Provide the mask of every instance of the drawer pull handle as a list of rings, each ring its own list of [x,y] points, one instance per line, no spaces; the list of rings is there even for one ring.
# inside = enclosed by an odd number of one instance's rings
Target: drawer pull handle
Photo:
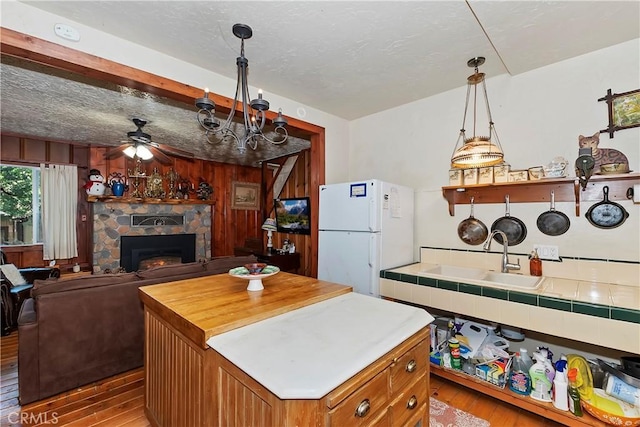
[[[406,372],[411,373],[415,371],[417,367],[417,365],[416,361],[412,359],[412,360],[407,363],[406,368],[405,367]]]
[[[407,408],[411,410],[412,410],[417,407],[418,401],[415,395],[414,395],[408,400],[407,404]]]
[[[366,416],[370,409],[370,403],[369,399],[365,399],[360,403],[356,409],[355,415],[361,418]]]

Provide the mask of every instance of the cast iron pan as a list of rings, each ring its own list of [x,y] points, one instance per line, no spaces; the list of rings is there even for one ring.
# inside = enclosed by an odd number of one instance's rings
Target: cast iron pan
[[[586,217],[589,222],[596,227],[606,229],[615,228],[621,225],[628,218],[629,214],[622,206],[614,202],[610,202],[608,198],[609,188],[608,186],[603,186],[604,200],[590,207],[586,214]]]
[[[471,196],[470,206],[471,204],[471,210],[470,217],[464,220],[459,224],[457,229],[460,239],[464,242],[470,245],[478,245],[484,242],[488,235],[488,229],[484,223],[474,217],[474,198]]]
[[[537,219],[537,226],[540,231],[546,235],[553,236],[558,236],[564,234],[570,227],[570,221],[567,215],[561,212],[555,210],[555,198],[554,191],[551,191],[551,203],[550,210],[539,215]]]
[[[514,246],[519,244],[526,238],[527,232],[526,226],[520,219],[510,216],[509,207],[509,195],[505,195],[506,209],[506,215],[493,222],[491,229],[492,231],[497,230],[503,231],[507,237],[507,242],[508,246]],[[493,238],[502,245],[503,241],[501,234],[496,233]]]

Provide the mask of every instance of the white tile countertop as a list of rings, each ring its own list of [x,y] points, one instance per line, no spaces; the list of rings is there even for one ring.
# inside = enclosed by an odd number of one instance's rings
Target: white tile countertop
[[[432,316],[422,309],[355,293],[349,293],[210,338],[206,343],[281,399],[317,399],[322,397],[434,320]]]

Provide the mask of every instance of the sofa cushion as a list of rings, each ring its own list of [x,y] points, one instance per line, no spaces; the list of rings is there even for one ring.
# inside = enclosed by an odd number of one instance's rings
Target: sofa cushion
[[[169,278],[173,276],[181,276],[195,274],[193,275],[202,274],[204,271],[203,263],[198,262],[191,263],[181,263],[171,264],[154,267],[136,272],[138,278],[143,280],[147,279],[164,278]]]
[[[40,295],[62,292],[72,291],[81,289],[105,286],[130,282],[138,280],[135,272],[130,273],[112,274],[103,274],[77,277],[68,279],[62,278],[58,279],[36,280],[33,288],[31,292],[32,297],[36,297]]]
[[[253,255],[249,255],[247,256],[231,256],[217,257],[205,262],[203,267],[207,270],[208,274],[218,274],[227,273],[231,269],[235,267],[243,266],[244,264],[253,263],[257,262],[257,258]]]

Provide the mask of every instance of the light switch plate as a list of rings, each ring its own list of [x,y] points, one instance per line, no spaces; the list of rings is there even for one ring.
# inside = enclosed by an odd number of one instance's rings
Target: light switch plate
[[[537,250],[538,255],[541,259],[552,260],[560,260],[559,254],[559,250],[558,246],[548,245],[534,244],[534,249]]]

